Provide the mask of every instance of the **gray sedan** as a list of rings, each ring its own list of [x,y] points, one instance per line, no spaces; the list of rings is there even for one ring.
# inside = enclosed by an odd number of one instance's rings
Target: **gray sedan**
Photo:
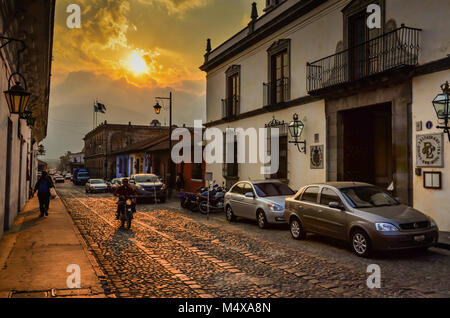
[[[393,250],[415,248],[427,248],[438,242],[438,227],[433,219],[418,211],[401,203],[389,194],[377,187],[366,183],[344,182],[331,182],[323,184],[311,184],[300,189],[296,195],[286,199],[286,205],[285,216],[290,225],[291,235],[296,239],[306,238],[306,232],[312,232],[342,240],[349,241],[352,249],[356,255],[364,257],[368,256],[372,249],[381,250]]]
[[[256,220],[260,228],[266,228],[269,224],[286,223],[284,216],[284,204],[287,197],[296,193],[287,185],[278,181],[242,181],[236,183],[225,195],[224,203],[227,221],[233,222],[237,216],[249,219]]]

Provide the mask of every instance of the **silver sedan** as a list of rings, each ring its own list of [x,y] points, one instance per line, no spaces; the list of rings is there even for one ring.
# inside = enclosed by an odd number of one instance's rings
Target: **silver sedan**
[[[238,217],[249,219],[256,220],[260,228],[265,228],[270,224],[286,223],[284,216],[285,199],[290,196],[296,193],[287,185],[278,181],[239,181],[225,194],[224,204],[226,213],[226,217],[228,221],[232,222]]]

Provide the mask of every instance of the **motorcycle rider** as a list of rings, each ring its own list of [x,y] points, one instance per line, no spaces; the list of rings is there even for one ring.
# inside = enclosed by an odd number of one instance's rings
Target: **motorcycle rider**
[[[122,185],[117,188],[114,192],[114,195],[120,197],[120,196],[129,197],[135,197],[137,194],[134,188],[129,185],[129,182],[127,178],[122,179]],[[116,218],[118,221],[119,217],[120,210],[125,204],[125,202],[121,201],[119,201],[116,214]],[[132,208],[134,214],[136,211],[136,206],[134,202],[133,201]]]

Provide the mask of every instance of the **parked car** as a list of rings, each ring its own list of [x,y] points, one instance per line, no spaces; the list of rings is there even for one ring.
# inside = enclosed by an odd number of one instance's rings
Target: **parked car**
[[[434,220],[417,210],[403,204],[383,190],[371,184],[354,182],[331,182],[323,184],[311,184],[300,189],[295,196],[286,199],[285,216],[290,225],[291,236],[296,239],[304,239],[308,231],[350,242],[351,248],[356,255],[364,257],[369,256],[372,250],[391,250],[415,248],[427,248],[437,243],[438,239],[438,228]]]
[[[114,192],[118,187],[122,185],[122,180],[125,178],[116,178],[111,180],[110,186],[109,188],[110,192]]]
[[[55,174],[53,177],[55,183],[63,183],[65,182],[65,178],[62,176],[58,174]]]
[[[108,192],[108,188],[106,182],[102,179],[89,179],[85,186],[86,193],[91,193]]]
[[[131,176],[129,180],[131,185],[134,186],[138,196],[137,201],[140,202],[149,200],[154,201],[156,196],[156,199],[163,203],[166,201],[167,194],[166,193],[166,186],[157,175],[153,174],[137,174]]]
[[[65,179],[68,180],[72,180],[72,174],[68,173],[65,175]]]
[[[236,217],[241,217],[249,219],[256,220],[260,228],[266,228],[270,224],[286,223],[284,216],[284,212],[285,198],[296,193],[287,185],[278,181],[242,181],[236,183],[225,195],[224,203],[227,221],[234,221]]]

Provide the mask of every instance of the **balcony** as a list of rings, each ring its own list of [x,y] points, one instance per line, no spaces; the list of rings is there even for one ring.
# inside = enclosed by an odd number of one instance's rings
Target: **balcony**
[[[290,85],[289,87],[290,79],[286,77],[277,80],[273,82],[263,83],[263,87],[264,101],[263,99],[264,106],[268,106],[288,101],[290,100]]]
[[[411,28],[402,25],[401,27],[353,47],[335,54],[307,64],[307,89],[309,94],[320,93],[321,89],[329,88],[356,81],[370,77],[370,76],[406,67],[412,67],[418,64],[419,42],[419,37],[421,29]]]
[[[239,95],[233,95],[225,99],[222,99],[222,119],[230,119],[239,114],[240,110],[240,100]]]

